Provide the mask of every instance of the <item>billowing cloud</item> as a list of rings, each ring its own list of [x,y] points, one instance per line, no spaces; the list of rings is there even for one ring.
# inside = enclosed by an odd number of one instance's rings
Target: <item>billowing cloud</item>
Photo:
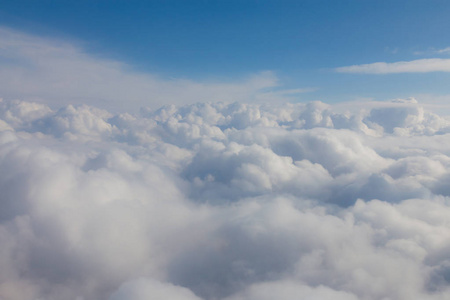
[[[450,200],[450,142],[450,118],[427,111],[415,99],[371,103],[370,109],[347,111],[319,102],[303,104],[269,105],[216,102],[142,109],[139,113],[116,113],[87,105],[67,105],[56,110],[44,104],[16,100],[0,102],[0,299],[98,299],[113,300],[130,299],[231,300],[276,299],[426,299],[437,300],[450,298]]]
[[[301,93],[311,91],[311,89],[298,89],[284,90],[280,89],[278,79],[273,72],[265,71],[243,77],[237,80],[221,81],[202,81],[179,78],[163,78],[157,75],[137,71],[125,63],[112,59],[100,58],[88,53],[80,46],[73,42],[56,39],[40,37],[0,27],[0,88],[3,98],[28,100],[45,102],[53,107],[58,107],[62,105],[88,103],[97,107],[106,108],[115,112],[136,111],[143,106],[149,106],[156,108],[168,103],[185,104],[201,101],[250,101],[259,102],[288,99]]]
[[[356,65],[340,67],[335,69],[336,72],[345,73],[381,74],[406,73],[417,73],[440,72],[450,72],[450,59],[432,58],[430,59],[421,59],[410,61],[404,61],[389,63],[383,62],[379,62],[367,64]]]

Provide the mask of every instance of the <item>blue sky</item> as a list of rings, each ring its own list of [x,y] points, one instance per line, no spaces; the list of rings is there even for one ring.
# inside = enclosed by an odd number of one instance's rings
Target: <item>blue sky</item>
[[[325,0],[303,1],[112,1],[4,1],[0,5],[0,26],[32,36],[71,43],[81,48],[84,53],[96,58],[118,61],[126,64],[129,69],[166,78],[184,79],[199,82],[234,82],[269,70],[277,79],[277,86],[270,89],[300,89],[306,92],[294,97],[293,101],[321,100],[325,102],[347,101],[362,98],[387,100],[391,98],[430,95],[445,97],[449,93],[450,68],[440,66],[450,60],[450,35],[450,3],[446,1],[389,1],[359,0],[341,1]],[[352,70],[344,67],[382,62],[389,64],[403,61],[410,62],[418,61],[421,66],[403,71],[373,71],[372,65]],[[419,61],[438,57],[441,61]],[[430,63],[438,66],[430,69],[425,66]]]

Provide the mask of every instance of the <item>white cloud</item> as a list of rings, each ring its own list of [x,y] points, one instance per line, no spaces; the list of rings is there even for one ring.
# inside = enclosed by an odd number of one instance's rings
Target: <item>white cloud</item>
[[[223,102],[164,107],[158,110],[144,109],[139,114],[113,113],[87,105],[70,105],[54,110],[45,105],[16,100],[0,101],[0,299],[154,299],[164,298],[189,300],[294,299],[424,299],[441,300],[450,298],[448,273],[450,269],[450,216],[448,180],[450,176],[450,119],[427,111],[415,99],[397,99],[391,102],[370,102],[366,109],[348,111],[318,102],[305,104],[265,105]]]
[[[446,47],[446,48],[435,50],[436,53],[441,54],[450,54],[450,47]]]
[[[166,104],[183,104],[210,101],[265,101],[282,100],[299,93],[311,91],[310,89],[278,90],[271,90],[279,85],[278,78],[271,71],[265,71],[236,80],[227,82],[197,81],[186,79],[166,79],[153,74],[134,71],[131,66],[116,60],[96,57],[87,53],[81,47],[69,42],[55,39],[38,37],[6,28],[0,28],[0,88],[3,98],[40,101],[44,101],[54,107],[71,104],[86,103],[111,110],[115,112],[132,110],[136,111],[142,106],[159,107]]]
[[[220,300],[287,299],[449,299],[450,243],[450,190],[448,183],[450,176],[450,117],[434,113],[413,98],[383,102],[345,103],[330,105],[319,102],[300,104],[257,103],[273,99],[288,99],[308,89],[279,90],[277,77],[269,72],[253,75],[239,82],[216,83],[177,79],[169,80],[131,70],[129,66],[116,61],[96,58],[70,43],[40,38],[3,28],[0,32],[0,89],[6,99],[0,102],[0,298],[9,300],[24,299],[141,299]],[[394,64],[345,67],[383,72],[424,69],[430,59]],[[436,105],[443,105],[447,98],[440,98]],[[228,102],[245,99],[250,102]]]
[[[356,65],[340,67],[335,69],[336,72],[345,73],[381,74],[406,73],[416,73],[439,72],[450,72],[450,59],[431,58],[433,59],[422,59],[410,61],[404,61],[389,63],[383,62],[379,62],[368,64]]]

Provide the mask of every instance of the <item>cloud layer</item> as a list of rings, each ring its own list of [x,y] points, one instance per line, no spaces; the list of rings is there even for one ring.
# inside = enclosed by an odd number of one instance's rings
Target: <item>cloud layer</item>
[[[340,113],[333,107],[320,102],[274,106],[237,103],[206,103],[141,110],[139,114],[116,114],[87,105],[70,105],[54,110],[43,104],[16,100],[0,102],[0,274],[0,298],[8,300],[29,299],[133,299],[227,300],[294,299],[448,299],[450,295],[450,225],[449,221],[450,118],[428,112],[412,99],[379,104],[370,110]]]

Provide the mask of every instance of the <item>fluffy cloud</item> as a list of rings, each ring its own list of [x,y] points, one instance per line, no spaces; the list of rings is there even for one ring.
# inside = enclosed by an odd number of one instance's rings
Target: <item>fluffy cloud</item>
[[[347,66],[336,68],[336,71],[342,73],[355,73],[378,74],[405,73],[416,73],[439,72],[450,72],[450,59],[433,58],[431,59],[421,59],[410,61],[404,61],[389,63],[383,62],[379,62],[368,64],[357,65]]]
[[[99,299],[112,300],[129,299],[238,300],[269,299],[448,299],[450,295],[450,223],[449,190],[450,167],[449,118],[429,112],[413,99],[372,104],[370,109],[347,111],[319,102],[281,106],[218,102],[142,109],[139,114],[111,112],[87,105],[68,105],[56,110],[43,104],[17,100],[0,102],[0,295],[0,299]]]

